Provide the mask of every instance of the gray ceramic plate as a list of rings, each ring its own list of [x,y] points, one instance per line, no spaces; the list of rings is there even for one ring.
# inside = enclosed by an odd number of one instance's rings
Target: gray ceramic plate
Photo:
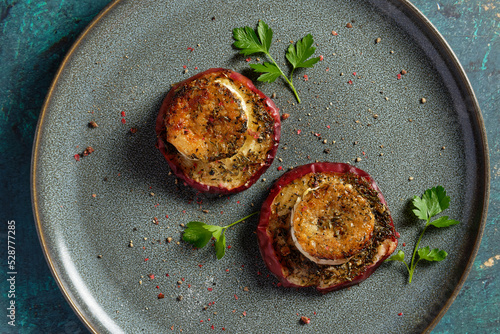
[[[92,332],[156,333],[169,331],[192,333],[215,331],[261,333],[309,332],[314,333],[413,333],[431,330],[452,302],[464,282],[480,242],[486,211],[489,179],[486,140],[480,111],[469,83],[451,50],[429,22],[407,1],[361,1],[120,1],[112,2],[83,33],[62,64],[42,110],[33,153],[33,207],[42,247],[59,286],[80,318]],[[353,288],[320,296],[312,290],[281,289],[261,261],[254,232],[256,217],[227,231],[229,248],[224,259],[217,261],[211,247],[196,251],[181,241],[182,225],[193,219],[225,225],[258,209],[273,181],[289,168],[317,160],[350,162],[372,174],[385,194],[401,237],[399,248],[410,254],[421,227],[408,210],[411,197],[432,186],[443,185],[453,200],[447,214],[463,223],[443,230],[430,230],[422,244],[445,249],[450,255],[444,262],[419,266],[411,285],[400,263],[384,263],[368,280]],[[276,105],[291,117],[282,123],[282,139],[276,162],[251,189],[235,195],[220,197],[203,196],[177,183],[155,145],[154,121],[161,101],[172,84],[210,67],[227,67],[255,78],[244,58],[232,46],[232,28],[255,24],[262,18],[276,33],[271,51],[282,63],[288,42],[312,33],[317,44],[316,54],[325,58],[312,69],[296,73],[295,82],[303,102],[299,105],[283,81],[257,86],[269,95],[276,93]],[[90,145],[96,151],[78,161],[74,157]],[[300,315],[312,318],[310,325],[300,325]],[[87,127],[92,120],[98,124],[97,128]]]

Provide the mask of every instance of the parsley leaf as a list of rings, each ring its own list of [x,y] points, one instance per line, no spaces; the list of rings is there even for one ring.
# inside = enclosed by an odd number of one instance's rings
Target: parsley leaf
[[[262,64],[250,64],[250,67],[256,71],[257,72],[262,73],[257,80],[259,81],[272,83],[273,82],[282,74],[279,68],[274,64],[267,62],[266,62]]]
[[[448,216],[443,216],[429,223],[429,225],[431,225],[439,228],[444,227],[446,227],[454,225],[461,223],[460,222],[456,220],[448,219]]]
[[[300,68],[307,68],[311,67],[319,61],[320,57],[311,58],[317,48],[311,46],[314,42],[311,34],[307,35],[296,43],[295,45],[291,44],[288,48],[286,54],[286,58],[293,67],[288,78],[270,54],[270,49],[273,36],[273,32],[264,21],[259,20],[257,27],[257,32],[249,26],[233,29],[234,46],[240,50],[240,53],[246,56],[257,53],[263,53],[272,61],[261,64],[251,64],[250,67],[259,73],[264,73],[259,76],[257,80],[263,82],[274,82],[278,77],[282,76],[292,90],[299,104],[301,101],[293,84],[293,74],[295,69]]]
[[[208,229],[206,224],[201,222],[193,221],[187,224],[187,228],[183,235],[183,240],[188,242],[194,245],[195,247],[200,248],[204,247],[208,243],[212,237],[213,232]]]
[[[226,244],[225,231],[230,227],[251,217],[255,215],[260,212],[255,212],[235,222],[226,226],[219,226],[207,224],[200,222],[196,221],[192,221],[188,223],[182,237],[184,241],[193,244],[197,248],[202,248],[207,245],[209,241],[213,238],[215,239],[215,243],[216,255],[219,260],[225,255]]]
[[[264,35],[262,40],[258,37],[254,30],[248,26],[243,28],[235,28],[233,31],[233,36],[236,41],[233,45],[241,50],[240,53],[246,56],[252,54],[261,52],[264,53],[269,53],[270,41],[268,44],[265,34],[267,33],[272,40],[273,31],[266,26],[261,20],[258,27],[260,37],[261,36]],[[263,25],[260,24],[262,22]]]
[[[414,206],[417,208],[412,211],[421,219],[426,220],[433,217],[449,207],[450,197],[446,195],[446,192],[442,186],[438,186],[425,191],[422,197],[414,196],[413,201]]]
[[[414,207],[413,212],[419,219],[427,221],[414,248],[410,264],[408,265],[404,258],[405,256],[402,250],[385,261],[396,261],[403,262],[407,268],[409,273],[409,282],[410,284],[418,262],[422,260],[439,262],[445,259],[448,255],[446,251],[437,249],[432,249],[428,246],[419,249],[419,245],[425,232],[429,226],[433,226],[439,228],[455,225],[461,222],[451,219],[447,216],[443,216],[431,221],[432,218],[449,207],[450,197],[446,195],[445,189],[441,186],[438,186],[425,191],[422,197],[414,196],[412,202]]]
[[[440,261],[444,260],[447,256],[448,255],[446,251],[437,249],[430,250],[430,246],[426,246],[426,247],[418,249],[419,260],[436,261]]]
[[[395,254],[393,255],[385,261],[395,261],[404,262],[404,257],[405,255],[403,251],[401,250],[400,250]]]
[[[316,49],[315,47],[312,47],[313,42],[313,38],[311,34],[309,34],[297,42],[295,46],[292,44],[289,46],[286,54],[286,58],[292,65],[294,69],[301,67],[305,68],[307,67],[311,67],[319,61],[319,57],[309,59],[314,53]]]

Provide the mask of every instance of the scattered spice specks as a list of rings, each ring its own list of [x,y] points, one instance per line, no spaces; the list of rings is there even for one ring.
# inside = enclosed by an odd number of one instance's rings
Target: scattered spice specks
[[[310,322],[310,318],[303,316],[300,318],[301,323],[304,324],[309,324]]]
[[[350,23],[352,22],[348,22],[346,25],[347,28],[351,28],[354,26]]]

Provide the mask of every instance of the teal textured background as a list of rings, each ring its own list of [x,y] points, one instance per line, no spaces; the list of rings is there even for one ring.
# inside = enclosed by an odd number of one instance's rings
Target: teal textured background
[[[7,220],[16,220],[16,256],[18,271],[16,288],[17,326],[13,331],[0,311],[0,333],[87,333],[85,329],[64,299],[51,275],[43,257],[32,216],[29,187],[31,151],[38,115],[53,77],[66,52],[88,23],[108,4],[108,0],[57,0],[44,1],[19,0],[0,2],[0,170],[0,245],[1,253],[5,255]],[[419,0],[413,2],[430,20],[443,35],[457,55],[471,82],[481,107],[486,125],[491,159],[491,194],[488,218],[482,243],[471,272],[459,295],[432,333],[495,333],[500,331],[500,289],[498,281],[500,274],[500,249],[498,225],[500,214],[500,111],[498,107],[500,44],[499,39],[500,5],[499,1],[459,1],[443,0],[438,2]],[[0,308],[5,311],[8,287],[3,273]],[[2,273],[6,272],[6,256],[1,256]]]

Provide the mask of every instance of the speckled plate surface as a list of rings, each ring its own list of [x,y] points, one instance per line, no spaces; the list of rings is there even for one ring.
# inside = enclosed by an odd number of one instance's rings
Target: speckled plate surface
[[[489,176],[485,133],[479,108],[467,79],[451,50],[427,20],[407,1],[152,1],[122,1],[112,2],[83,33],[61,65],[42,111],[34,145],[32,183],[34,214],[42,246],[49,265],[67,300],[92,332],[137,333],[179,332],[196,333],[215,331],[250,333],[417,333],[431,330],[452,302],[465,279],[478,247],[486,216]],[[349,162],[371,173],[385,195],[401,238],[399,248],[410,253],[422,226],[410,216],[410,199],[431,186],[444,185],[452,199],[447,215],[463,223],[446,229],[428,231],[422,244],[447,250],[449,257],[443,262],[419,266],[410,285],[401,263],[384,263],[370,278],[358,286],[322,296],[310,290],[282,289],[265,267],[259,254],[255,234],[256,216],[226,232],[229,248],[224,259],[217,261],[211,247],[196,251],[181,241],[182,225],[194,219],[224,226],[258,209],[273,181],[287,169],[317,160]],[[312,69],[296,72],[295,83],[303,102],[299,105],[283,81],[256,85],[268,95],[276,93],[275,101],[281,112],[291,114],[282,124],[282,139],[275,163],[252,188],[242,193],[222,197],[206,196],[192,191],[175,180],[155,146],[154,122],[160,103],[172,84],[211,67],[227,67],[256,78],[247,65],[258,61],[252,56],[248,62],[232,48],[232,28],[255,24],[262,18],[274,31],[273,54],[282,62],[287,45],[311,32],[323,59]],[[90,145],[96,151],[75,160]],[[311,324],[300,325],[300,316],[311,317]],[[87,126],[92,120],[98,124],[97,129]]]

